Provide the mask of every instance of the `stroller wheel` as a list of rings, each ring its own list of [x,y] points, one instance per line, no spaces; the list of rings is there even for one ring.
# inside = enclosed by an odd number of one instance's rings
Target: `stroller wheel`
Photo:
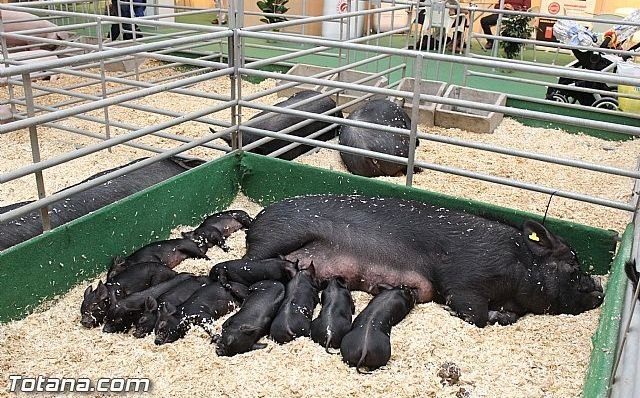
[[[601,109],[614,110],[618,110],[618,103],[616,99],[614,98],[607,97],[599,99],[592,104],[593,107]]]
[[[570,102],[566,95],[556,92],[549,97],[549,99],[555,102],[565,103],[569,103]]]

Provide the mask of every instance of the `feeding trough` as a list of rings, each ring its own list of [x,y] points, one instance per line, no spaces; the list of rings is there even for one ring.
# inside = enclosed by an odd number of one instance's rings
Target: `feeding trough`
[[[435,118],[436,103],[420,100],[419,107],[419,123],[428,126],[434,126]],[[419,80],[419,93],[427,95],[441,96],[444,94],[447,84],[443,82],[428,80]],[[403,78],[398,85],[398,91],[415,92],[415,78]],[[404,108],[407,114],[411,115],[413,107],[412,99],[399,98],[395,101]]]
[[[492,133],[501,121],[503,117],[502,113],[493,112],[455,105],[440,104],[436,106],[435,117],[435,125],[448,128],[457,128],[479,133]],[[476,89],[455,85],[450,85],[443,97],[448,98],[470,101],[477,103],[504,106],[507,98],[505,94],[496,92]]]

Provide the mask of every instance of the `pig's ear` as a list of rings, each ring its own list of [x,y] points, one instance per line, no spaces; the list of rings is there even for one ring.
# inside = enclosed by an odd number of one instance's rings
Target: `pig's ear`
[[[84,294],[83,298],[84,296],[85,300],[93,291],[92,285],[90,285],[85,289]]]
[[[251,350],[254,350],[263,349],[267,347],[267,344],[265,343],[256,343],[252,346]]]
[[[112,259],[112,264],[111,268],[114,268],[123,266],[125,262],[125,259],[121,256],[114,256]]]
[[[533,254],[539,257],[545,257],[553,254],[557,254],[571,249],[553,234],[546,229],[542,224],[531,220],[526,220],[523,225],[523,231],[524,239],[528,247]]]
[[[252,325],[244,324],[239,327],[239,331],[244,334],[249,335],[255,334],[255,333],[259,332],[260,328],[257,327]]]
[[[112,260],[112,264],[109,269],[107,275],[107,280],[108,280],[125,269],[125,260],[123,257],[119,256],[115,256]]]
[[[298,272],[297,265],[293,263],[288,262],[285,266],[285,273],[288,275],[289,279],[292,279],[296,274]]]
[[[220,344],[222,340],[221,335],[222,334],[213,334],[211,337],[211,343],[216,344]]]
[[[379,291],[385,290],[389,290],[394,288],[394,287],[390,285],[385,283],[380,283],[382,284],[378,284],[377,287]]]
[[[183,232],[181,233],[182,237],[186,239],[190,239],[193,240],[194,236],[194,231],[186,231],[188,232]]]
[[[309,273],[310,276],[315,277],[315,267],[313,261],[309,262],[311,263],[304,269]]]
[[[113,290],[107,290],[108,295],[109,299],[109,306],[110,308],[114,308],[119,307],[116,297],[115,293],[115,289],[111,289]]]
[[[145,300],[145,309],[147,312],[151,312],[157,309],[158,304],[155,298],[151,296],[148,296]]]
[[[106,286],[107,285],[101,284],[101,280],[95,290],[96,295],[99,301],[102,301],[107,299],[109,294],[109,292]]]
[[[173,304],[166,302],[165,302],[161,309],[162,309],[167,316],[171,316],[175,314],[177,310],[177,308]]]

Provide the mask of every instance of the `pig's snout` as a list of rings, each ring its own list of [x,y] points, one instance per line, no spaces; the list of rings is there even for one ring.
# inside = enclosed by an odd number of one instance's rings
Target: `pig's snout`
[[[98,322],[96,318],[89,314],[83,314],[80,322],[83,327],[88,328],[94,328],[98,326]]]
[[[597,291],[602,293],[603,291],[602,283],[601,282],[600,278],[599,278],[595,276],[591,276],[592,279],[594,283],[594,287]]]
[[[590,276],[590,282],[588,287],[584,286],[581,290],[587,297],[584,303],[587,308],[585,309],[587,310],[596,308],[602,304],[605,295],[603,289],[601,282],[599,278],[595,276]]]

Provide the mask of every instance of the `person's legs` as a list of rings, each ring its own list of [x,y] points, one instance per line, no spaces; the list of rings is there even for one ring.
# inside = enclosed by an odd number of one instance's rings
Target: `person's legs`
[[[123,40],[131,40],[133,39],[133,35],[131,31],[133,29],[132,28],[131,24],[129,24],[123,23],[122,26],[123,31],[122,36],[123,36]]]
[[[497,26],[498,14],[490,14],[480,19],[481,24],[483,31],[483,33],[489,35],[493,34],[490,27]],[[487,38],[487,42],[484,48],[490,49],[493,45],[493,40]]]
[[[468,25],[466,15],[460,14],[456,16],[452,25],[453,32],[452,33],[451,41],[449,46],[451,51],[461,52],[466,45],[464,41],[465,30]]]
[[[217,24],[219,23],[226,24],[228,20],[227,14],[229,6],[228,4],[228,0],[214,0],[214,6],[215,8],[219,8],[222,10],[217,12],[217,17],[216,17],[212,20],[212,24]]]

